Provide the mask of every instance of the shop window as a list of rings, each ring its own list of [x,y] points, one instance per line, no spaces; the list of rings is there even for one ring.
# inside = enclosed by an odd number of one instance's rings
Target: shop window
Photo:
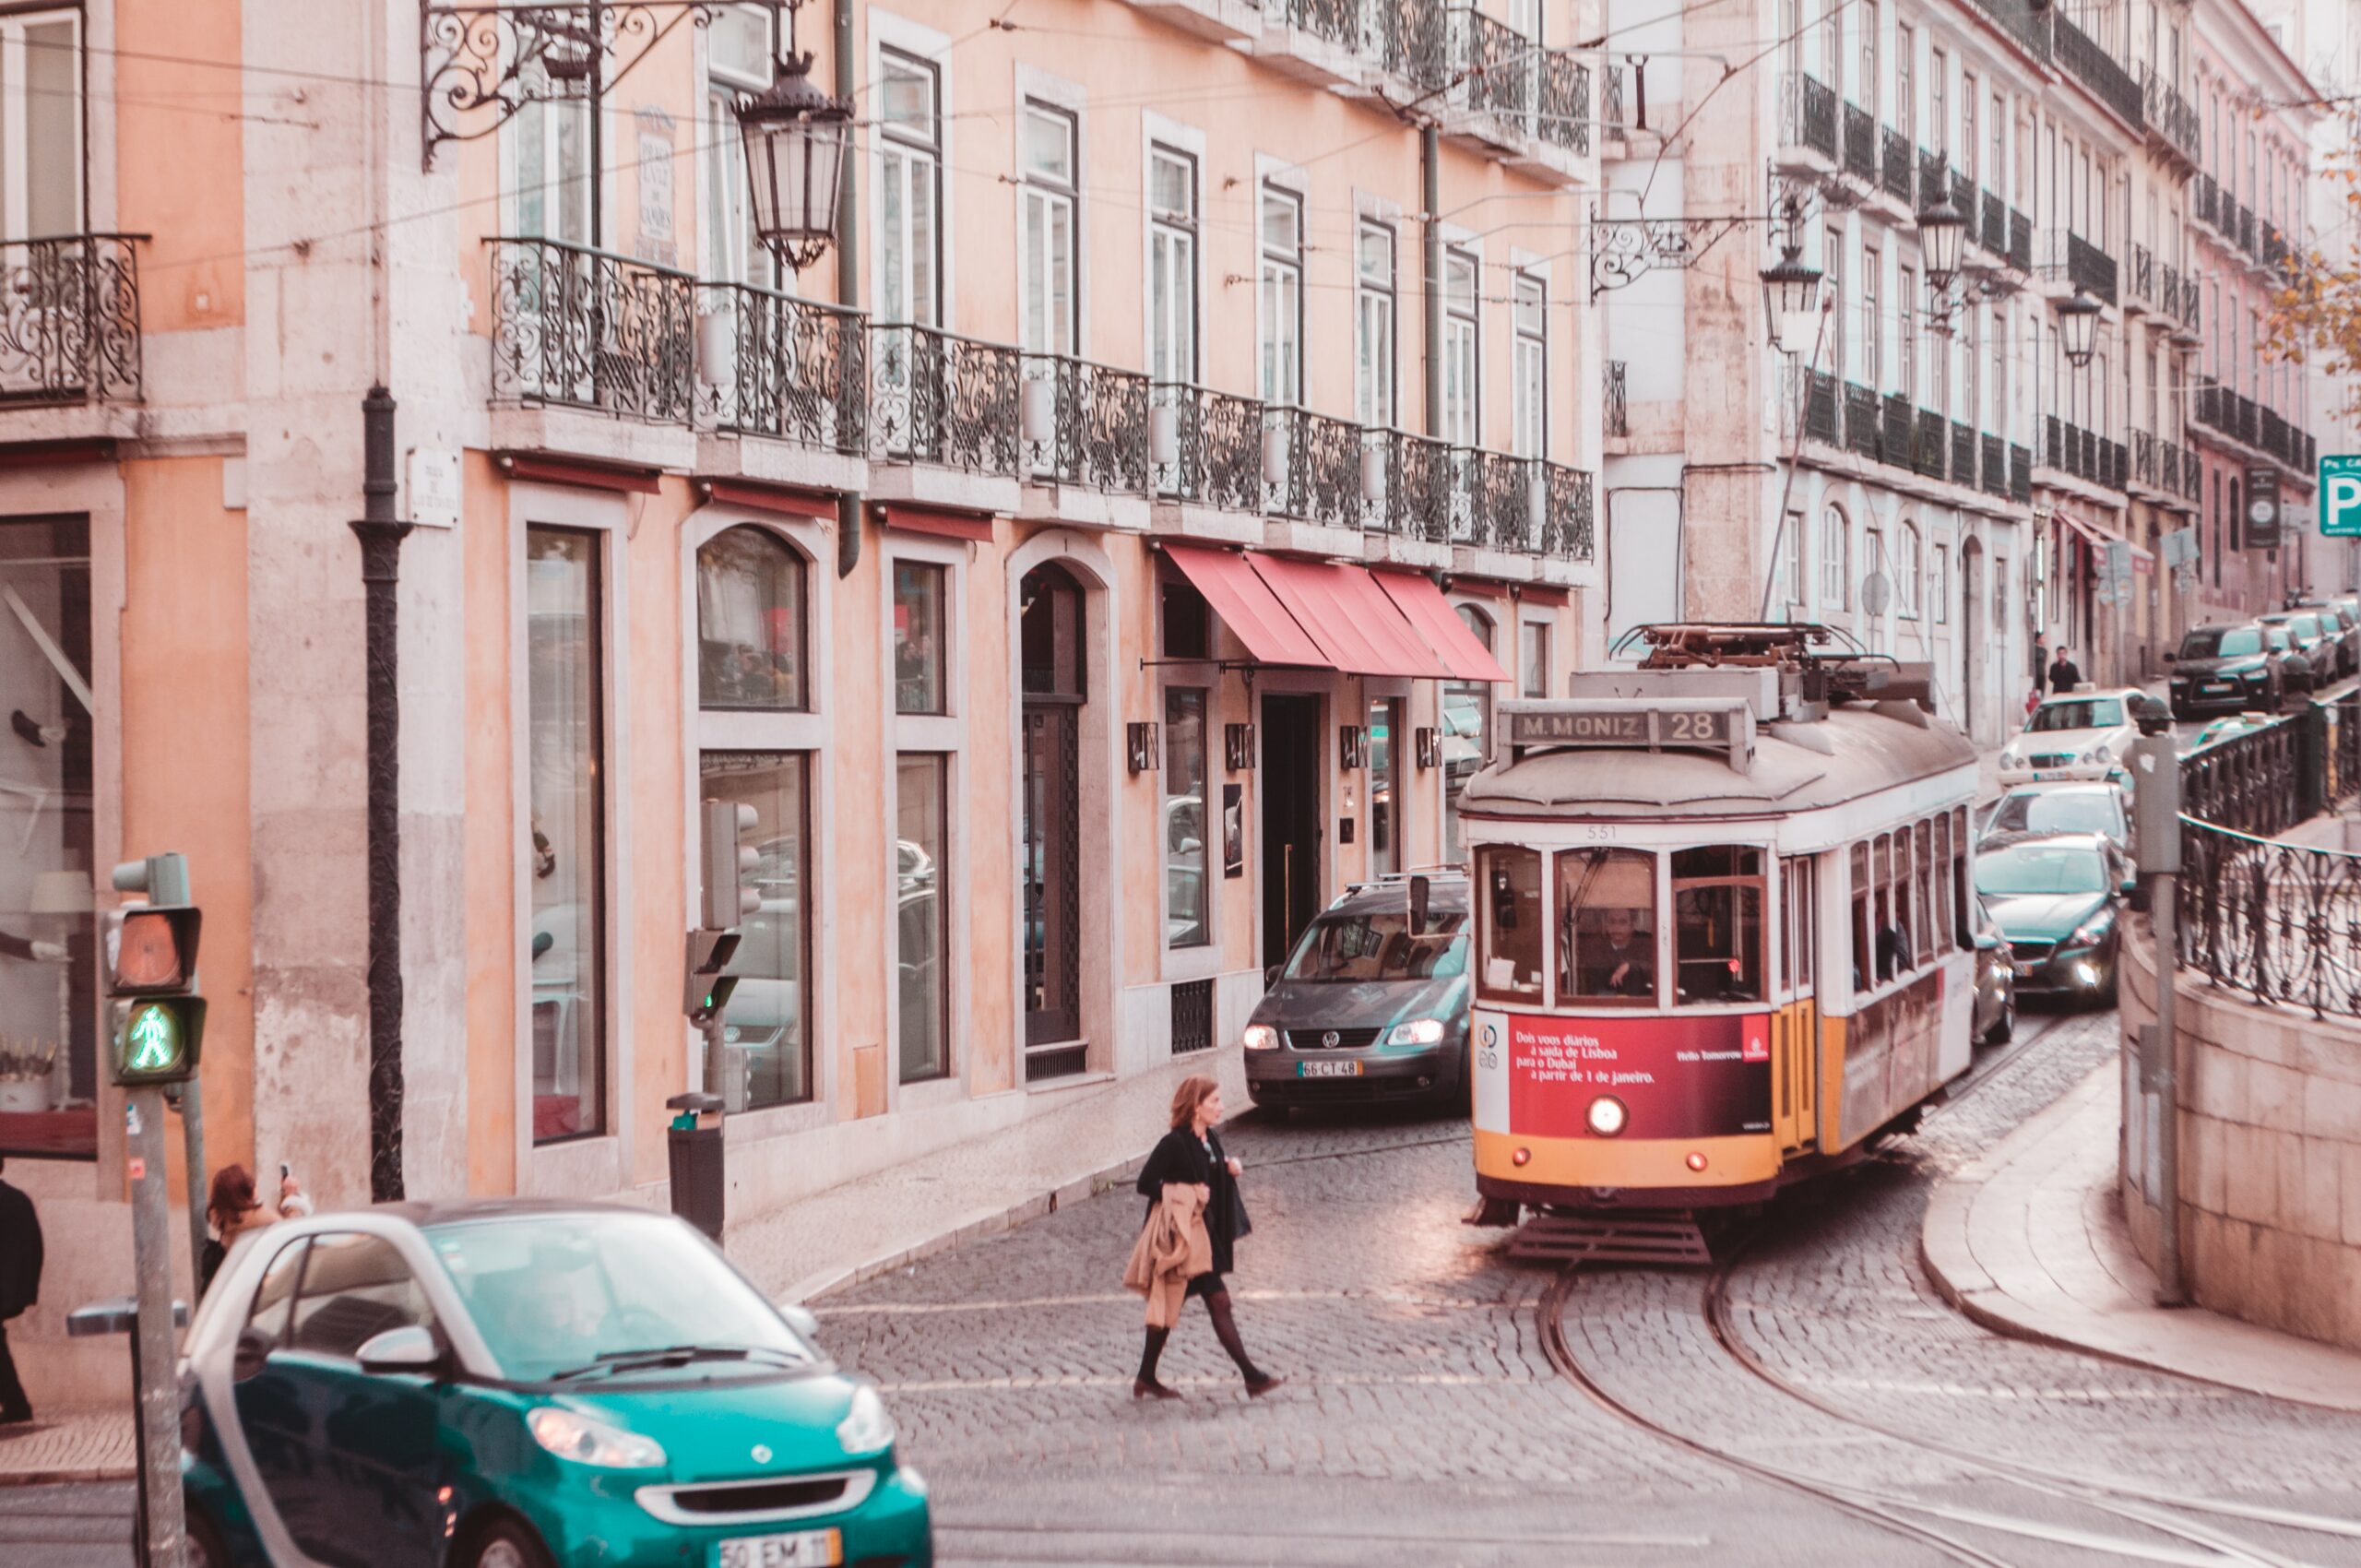
[[[1444,682],[1441,686],[1442,747],[1445,795],[1444,853],[1454,863],[1462,862],[1465,848],[1457,806],[1466,783],[1487,762],[1493,689],[1490,682]],[[1489,650],[1494,648],[1494,623],[1483,612],[1463,603],[1456,612],[1473,636]]]
[[[754,526],[739,526],[718,534],[698,549],[696,571],[699,649],[699,701],[705,708],[799,710],[807,707],[805,683],[805,569],[801,557],[775,533]]]
[[[1685,1006],[1757,1001],[1764,997],[1762,936],[1762,850],[1752,847],[1712,846],[1677,851],[1671,856],[1672,894],[1675,909],[1676,1003]]]
[[[1545,623],[1525,622],[1520,624],[1520,645],[1521,693],[1527,699],[1548,698],[1549,693],[1550,654],[1550,627]]]
[[[893,632],[896,676],[896,712],[907,714],[939,715],[946,712],[943,648],[945,626],[946,569],[940,565],[912,561],[897,561],[894,567]]]
[[[1477,876],[1482,888],[1481,955],[1478,992],[1489,1000],[1539,1004],[1543,995],[1544,916],[1541,891],[1541,856],[1537,850],[1510,846],[1481,846],[1477,851]]]
[[[1630,850],[1589,849],[1562,852],[1556,858],[1560,1000],[1608,1004],[1653,1005],[1656,992],[1655,975],[1657,962],[1655,857],[1649,853]]]
[[[527,537],[529,819],[529,956],[534,1139],[542,1142],[603,1133],[606,976],[603,589],[598,535],[575,530],[533,527]]]
[[[949,756],[939,754],[905,753],[898,755],[896,790],[897,1002],[899,1081],[906,1083],[948,1076],[948,944],[946,873]]]
[[[756,861],[741,884],[755,893],[760,902],[741,922],[741,941],[726,970],[740,980],[726,1016],[723,1041],[733,1059],[726,1082],[743,1084],[742,1101],[732,1096],[731,1109],[756,1109],[810,1099],[812,1093],[810,1060],[809,910],[813,904],[809,858],[809,753],[705,752],[701,759],[701,797],[751,806],[757,825],[740,840],[755,848]]]
[[[1163,657],[1169,659],[1210,659],[1212,656],[1211,612],[1206,600],[1193,585],[1176,577],[1166,577],[1159,581]]]
[[[0,1155],[89,1158],[96,1155],[98,987],[93,886],[93,730],[90,684],[92,623],[88,523],[77,517],[0,522],[0,710],[14,732],[0,737],[7,751],[0,766]]]
[[[1205,734],[1207,693],[1204,689],[1174,687],[1166,691],[1163,735],[1167,943],[1174,948],[1202,946],[1210,943]]]

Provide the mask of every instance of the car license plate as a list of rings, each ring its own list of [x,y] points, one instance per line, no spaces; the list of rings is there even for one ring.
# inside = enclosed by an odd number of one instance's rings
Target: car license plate
[[[836,1568],[842,1561],[840,1531],[832,1529],[730,1538],[718,1542],[717,1568]]]
[[[2208,683],[2201,689],[2204,695],[2227,695],[2233,691],[2234,687],[2228,683]]]
[[[2037,782],[2063,779],[2069,777],[2067,771],[2057,769],[2036,770],[2034,774],[2034,779]]]
[[[1299,1076],[1305,1078],[1326,1077],[1352,1077],[1363,1075],[1364,1063],[1358,1060],[1337,1061],[1305,1061],[1298,1063]]]

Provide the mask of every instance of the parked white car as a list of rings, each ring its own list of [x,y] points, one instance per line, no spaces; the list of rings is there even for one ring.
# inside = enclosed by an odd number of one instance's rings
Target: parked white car
[[[2100,691],[2087,688],[2045,700],[2034,710],[2023,731],[2008,745],[1999,758],[1999,780],[2004,784],[2070,779],[2122,780],[2126,773],[2125,755],[2139,734],[2132,704],[2143,695],[2136,687]]]

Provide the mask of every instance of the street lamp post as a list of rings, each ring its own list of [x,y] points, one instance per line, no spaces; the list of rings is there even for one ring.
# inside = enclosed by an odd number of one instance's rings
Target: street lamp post
[[[2104,306],[2079,286],[2072,297],[2058,305],[2062,350],[2070,364],[2077,370],[2087,368],[2094,358],[2098,326]]]
[[[742,97],[734,106],[750,183],[752,225],[759,241],[790,269],[800,271],[824,253],[836,237],[847,140],[853,114],[849,104],[821,90],[811,79],[812,54],[794,48],[793,19],[798,5],[780,3],[775,15],[781,27],[774,82],[761,92]]]
[[[1959,273],[1967,220],[1946,194],[1916,214],[1923,266],[1929,286],[1940,294]]]

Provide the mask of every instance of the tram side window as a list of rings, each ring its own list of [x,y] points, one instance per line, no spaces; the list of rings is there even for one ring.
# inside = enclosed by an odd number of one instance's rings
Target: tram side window
[[[1670,860],[1676,920],[1677,1004],[1692,1005],[1760,1000],[1764,996],[1762,938],[1762,851],[1752,847],[1714,846],[1676,851]]]
[[[1953,808],[1951,814],[1952,827],[1951,854],[1952,866],[1953,914],[1956,941],[1963,948],[1973,948],[1976,923],[1970,916],[1970,900],[1973,895],[1967,860],[1970,851],[1965,808]]]
[[[1641,851],[1585,849],[1560,853],[1556,860],[1559,944],[1559,993],[1561,1000],[1645,1005],[1655,1001],[1656,923],[1654,856]]]
[[[1952,949],[1954,939],[1953,898],[1953,871],[1950,816],[1946,813],[1933,819],[1933,865],[1935,886],[1935,927],[1929,956]]]
[[[1912,968],[1914,950],[1910,900],[1912,847],[1911,831],[1905,826],[1890,836],[1892,849],[1887,879],[1889,896],[1886,920],[1880,929],[1878,953],[1879,980],[1882,981],[1901,976]]]
[[[1870,846],[1865,842],[1853,845],[1850,853],[1850,887],[1852,902],[1853,989],[1857,992],[1867,990],[1871,970],[1872,941],[1870,865]]]
[[[1917,918],[1914,932],[1913,956],[1918,966],[1932,962],[1940,950],[1937,945],[1940,926],[1933,893],[1932,832],[1930,822],[1922,821],[1915,826],[1916,908]]]
[[[1491,999],[1536,1004],[1541,1001],[1545,928],[1541,889],[1541,855],[1536,849],[1497,845],[1480,847],[1477,857],[1484,893],[1478,992]]]
[[[1783,992],[1791,995],[1809,994],[1814,989],[1814,963],[1817,934],[1817,863],[1811,857],[1794,857],[1781,861],[1783,917],[1782,932],[1781,983]]]

